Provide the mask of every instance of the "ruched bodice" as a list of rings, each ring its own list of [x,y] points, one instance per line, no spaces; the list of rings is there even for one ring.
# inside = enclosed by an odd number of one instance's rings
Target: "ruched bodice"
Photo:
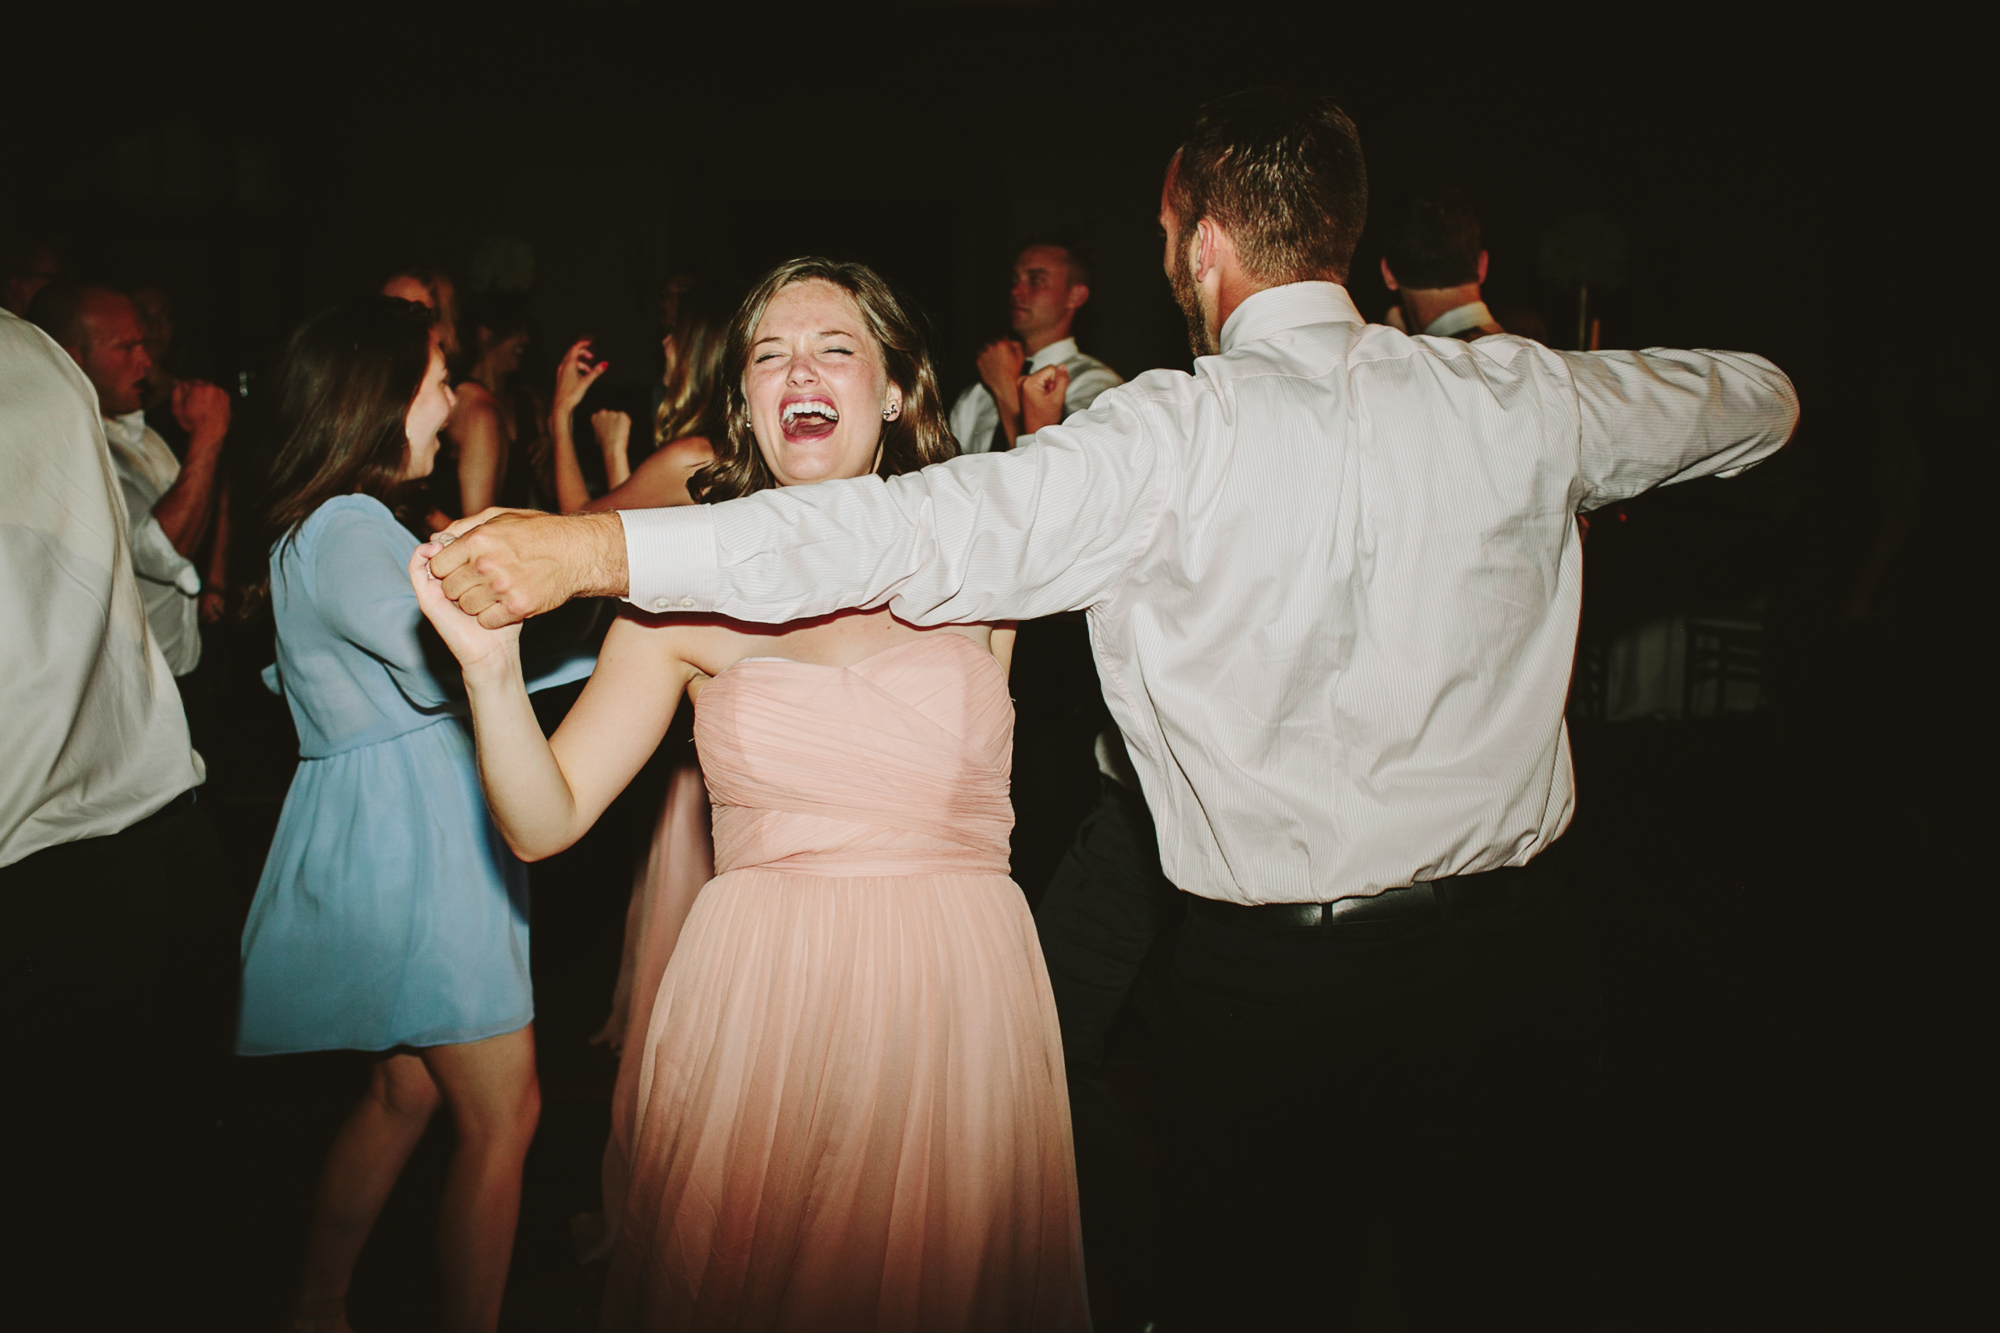
[[[835,876],[934,873],[1007,874],[1012,813],[1008,789],[1014,713],[1004,673],[992,655],[964,635],[944,631],[898,645],[844,668],[772,658],[750,658],[723,672],[700,693],[695,730],[713,806],[716,872],[753,867]]]
[[[876,1330],[880,1333],[1066,1332],[1088,1328],[1060,1033],[1033,923],[1020,890],[1007,878],[1013,712],[1004,670],[969,637],[944,631],[906,642],[845,668],[758,657],[735,664],[704,685],[696,705],[696,738],[713,805],[716,872],[688,913],[652,1006],[636,1081],[630,1169],[603,1305],[603,1328],[623,1330]]]

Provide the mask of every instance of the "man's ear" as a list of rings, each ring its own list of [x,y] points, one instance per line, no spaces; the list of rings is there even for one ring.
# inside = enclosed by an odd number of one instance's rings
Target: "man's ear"
[[[1477,282],[1481,284],[1486,282],[1488,270],[1488,253],[1485,249],[1479,252],[1476,266]]]
[[[1080,283],[1072,283],[1066,299],[1066,310],[1073,313],[1082,307],[1090,297],[1090,290],[1087,285]]]
[[[1380,271],[1383,282],[1390,292],[1396,292],[1400,290],[1399,284],[1394,276],[1388,260],[1384,256],[1380,261]],[[1482,255],[1482,277],[1483,275],[1483,253]]]
[[[1194,239],[1196,250],[1193,267],[1196,281],[1204,281],[1220,260],[1221,238],[1220,229],[1213,220],[1203,217],[1196,225],[1196,233]]]

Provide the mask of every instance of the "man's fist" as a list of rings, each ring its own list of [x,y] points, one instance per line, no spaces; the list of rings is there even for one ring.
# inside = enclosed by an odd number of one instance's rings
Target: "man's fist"
[[[217,386],[200,381],[182,380],[176,384],[172,392],[171,407],[175,420],[190,434],[190,448],[212,448],[220,445],[230,426],[232,406],[228,394]]]
[[[1064,410],[1069,378],[1066,368],[1060,364],[1052,364],[1022,378],[1019,383],[1023,417],[1022,434],[1028,434],[1061,422],[1065,414]]]
[[[982,381],[993,395],[1003,415],[1008,418],[1017,418],[1021,412],[1018,385],[1026,360],[1025,350],[1019,341],[1004,339],[987,344],[978,355],[977,366]]]

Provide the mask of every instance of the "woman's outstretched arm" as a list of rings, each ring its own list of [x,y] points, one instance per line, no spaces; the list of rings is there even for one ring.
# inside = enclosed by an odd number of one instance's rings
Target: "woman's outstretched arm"
[[[688,632],[671,627],[651,628],[627,617],[614,625],[607,636],[594,675],[553,739],[545,739],[531,707],[520,657],[518,625],[491,632],[457,610],[426,563],[439,547],[426,543],[410,559],[410,577],[422,609],[461,664],[474,727],[480,776],[495,822],[517,856],[532,862],[569,848],[591,826],[657,748],[696,669],[681,659],[680,646]]]

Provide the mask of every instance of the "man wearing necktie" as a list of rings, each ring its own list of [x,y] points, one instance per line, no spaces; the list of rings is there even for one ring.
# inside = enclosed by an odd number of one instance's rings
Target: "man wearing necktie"
[[[1073,248],[1065,244],[1036,242],[1025,247],[1016,259],[1011,297],[1013,339],[996,340],[982,349],[977,363],[982,382],[967,388],[952,409],[949,423],[964,453],[1008,451],[1023,432],[1020,377],[1059,364],[1069,373],[1064,415],[1085,411],[1102,391],[1124,382],[1108,365],[1079,351],[1072,331],[1077,314],[1089,298],[1088,270]]]

